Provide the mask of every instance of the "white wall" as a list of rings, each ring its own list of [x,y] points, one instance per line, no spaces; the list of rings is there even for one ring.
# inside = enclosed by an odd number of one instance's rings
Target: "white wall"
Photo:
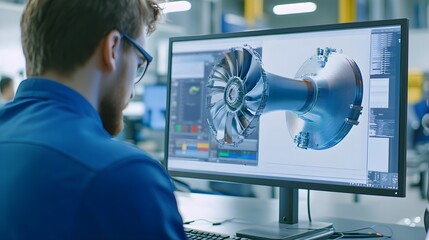
[[[409,38],[409,68],[411,69],[422,70],[429,73],[429,30],[411,30]]]
[[[23,6],[22,5],[6,3],[0,3],[0,74],[4,74],[8,75],[12,77],[18,81],[20,80],[19,71],[22,71],[25,67],[25,62],[24,57],[22,51],[20,40],[20,28],[19,26],[21,14],[23,10]]]

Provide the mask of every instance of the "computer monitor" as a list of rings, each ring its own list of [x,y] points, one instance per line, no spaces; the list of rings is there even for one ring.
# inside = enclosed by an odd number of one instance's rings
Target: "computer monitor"
[[[176,176],[276,186],[281,186],[279,223],[297,224],[297,189],[305,189],[399,197],[405,196],[405,162],[408,47],[408,21],[404,19],[363,22],[209,35],[170,38],[165,162],[171,175]]]
[[[142,120],[143,125],[148,127],[153,130],[165,130],[166,107],[167,91],[167,86],[164,84],[158,84],[156,85],[145,85],[143,95],[144,111],[143,115]]]

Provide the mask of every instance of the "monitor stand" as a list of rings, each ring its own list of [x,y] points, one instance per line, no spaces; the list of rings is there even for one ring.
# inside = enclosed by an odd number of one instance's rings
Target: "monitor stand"
[[[279,222],[261,226],[258,226],[241,230],[236,233],[236,237],[243,237],[253,239],[285,239],[289,240],[294,239],[326,239],[333,234],[332,223],[320,222],[313,222],[298,221],[298,205],[299,201],[297,188],[280,188],[279,203]]]

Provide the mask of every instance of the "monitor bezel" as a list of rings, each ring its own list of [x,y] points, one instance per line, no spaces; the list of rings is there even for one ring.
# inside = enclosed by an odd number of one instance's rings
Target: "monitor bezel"
[[[167,97],[165,139],[165,151],[163,163],[171,176],[230,182],[293,188],[338,192],[372,195],[398,197],[405,197],[406,187],[406,134],[407,112],[407,95],[408,73],[408,47],[409,23],[408,19],[393,19],[389,20],[385,20],[345,23],[341,23],[322,25],[258,30],[230,33],[226,33],[179,37],[174,37],[169,39],[168,71],[167,80]],[[327,183],[307,182],[290,179],[271,179],[255,177],[230,176],[208,173],[168,170],[168,152],[170,121],[171,68],[172,52],[172,46],[174,42],[201,40],[234,38],[239,37],[284,34],[338,30],[378,27],[397,26],[401,26],[401,51],[399,93],[399,109],[398,150],[398,189],[388,189],[374,188],[350,185],[339,185]]]

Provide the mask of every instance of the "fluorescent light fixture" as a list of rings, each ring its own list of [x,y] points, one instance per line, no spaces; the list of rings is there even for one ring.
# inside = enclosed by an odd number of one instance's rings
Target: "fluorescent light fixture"
[[[163,12],[165,15],[165,13],[178,12],[186,11],[190,10],[192,6],[190,2],[188,1],[174,1],[172,2],[168,2],[159,4],[159,5]]]
[[[277,15],[295,14],[300,13],[304,13],[313,12],[317,9],[317,5],[315,3],[311,2],[302,2],[304,3],[299,3],[285,4],[277,5],[273,7],[273,12]]]

